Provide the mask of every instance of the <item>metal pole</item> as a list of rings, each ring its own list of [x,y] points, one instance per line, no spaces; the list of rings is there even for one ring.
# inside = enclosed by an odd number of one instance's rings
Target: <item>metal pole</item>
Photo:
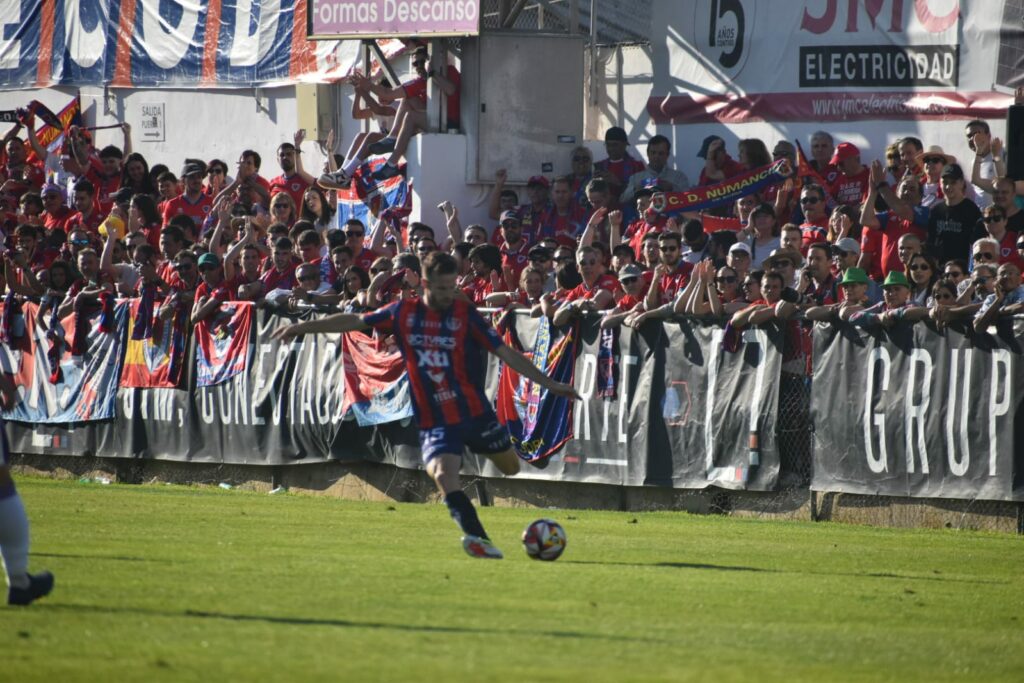
[[[596,106],[598,102],[596,86],[597,76],[597,4],[596,0],[590,0],[590,69],[589,84],[591,105]]]

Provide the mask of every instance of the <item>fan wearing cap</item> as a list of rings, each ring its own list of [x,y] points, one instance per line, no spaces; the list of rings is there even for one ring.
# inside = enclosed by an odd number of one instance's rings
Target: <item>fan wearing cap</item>
[[[945,167],[941,175],[941,180],[944,197],[944,201],[932,208],[928,223],[927,234],[927,249],[941,265],[952,259],[970,257],[970,250],[981,213],[977,206],[966,194],[966,181],[961,167],[955,163]]]
[[[551,205],[541,214],[539,235],[544,236],[552,236],[561,245],[575,247],[579,236],[587,222],[588,214],[587,210],[574,201],[572,190],[572,178],[568,176],[563,176],[555,179],[552,184],[551,195]]]
[[[667,137],[659,134],[651,137],[647,145],[648,164],[644,170],[634,173],[630,178],[620,198],[623,205],[631,203],[636,197],[639,190],[657,185],[662,191],[671,192],[683,191],[690,187],[690,182],[687,176],[682,172],[669,166],[668,162],[671,152],[671,143]]]
[[[206,172],[205,164],[197,161],[184,164],[181,175],[184,188],[182,193],[165,203],[162,212],[162,219],[166,226],[175,215],[186,215],[193,219],[196,225],[202,225],[206,218],[210,214],[214,202],[212,198],[204,192],[203,182]]]
[[[845,237],[838,240],[831,248],[833,268],[839,281],[838,300],[843,302],[846,290],[841,286],[841,279],[847,271],[853,268],[857,268],[861,258],[861,246],[856,239]],[[868,301],[872,305],[882,300],[882,292],[878,283],[869,278],[865,295]]]
[[[744,172],[744,166],[730,157],[726,151],[724,139],[715,135],[709,135],[703,141],[701,147],[696,156],[706,161],[699,178],[698,185],[702,186],[714,184]]]
[[[618,299],[615,305],[602,320],[600,325],[604,330],[619,326],[628,319],[643,312],[647,284],[643,276],[643,272],[640,267],[631,263],[622,267],[618,272],[618,279],[624,293]]]
[[[905,269],[899,254],[899,239],[909,233],[922,239],[926,237],[930,210],[921,205],[921,182],[913,175],[905,176],[894,193],[887,181],[884,168],[879,160],[871,164],[869,191],[861,210],[860,222],[867,229],[862,232],[861,249],[865,257],[861,262],[876,279],[881,279],[891,271]],[[875,212],[875,202],[880,195],[889,207],[885,212]],[[879,233],[882,239],[876,240],[874,235]]]
[[[954,156],[946,154],[940,146],[933,145],[915,155],[915,162],[918,167],[923,168],[922,205],[929,208],[942,201],[944,197],[941,186],[941,174],[946,165],[958,163]]]
[[[202,281],[197,287],[191,315],[192,324],[196,324],[218,311],[222,303],[233,298],[232,293],[225,279],[221,259],[213,253],[205,253],[199,257],[197,264],[199,275]]]
[[[874,302],[867,294],[869,286],[879,287],[867,275],[863,269],[855,267],[847,268],[837,284],[841,293],[839,302],[812,306],[805,310],[804,315],[808,320],[830,322],[836,322],[842,319],[842,312],[844,308],[852,310],[847,317],[855,310],[861,310],[880,302],[880,298]]]
[[[502,239],[500,246],[502,263],[502,271],[508,292],[514,290],[518,284],[521,273],[529,264],[528,255],[531,245],[524,234],[521,222],[515,211],[506,211],[501,216],[500,232]]]
[[[843,142],[838,145],[831,162],[840,172],[828,190],[837,203],[859,207],[867,194],[869,187],[869,168],[861,163],[861,152],[853,143]]]
[[[630,156],[628,152],[629,141],[626,131],[622,127],[614,126],[606,130],[604,139],[606,152],[608,156],[594,164],[594,178],[603,179],[609,186],[609,204],[611,208],[617,208],[619,204],[619,198],[630,181],[633,175],[642,172],[645,168],[644,163]]]
[[[668,217],[660,213],[653,213],[649,215],[648,211],[654,194],[663,191],[657,178],[646,178],[640,188],[635,191],[635,201],[638,218],[629,224],[623,236],[623,240],[627,242],[633,248],[637,260],[641,260],[643,241],[648,234],[659,234],[665,231]]]
[[[902,321],[917,322],[928,316],[928,308],[912,305],[910,299],[910,283],[902,272],[894,271],[889,273],[883,284],[883,301],[873,306],[863,307],[851,304],[843,307],[840,311],[840,317],[859,327],[870,328],[884,327],[889,328]]]

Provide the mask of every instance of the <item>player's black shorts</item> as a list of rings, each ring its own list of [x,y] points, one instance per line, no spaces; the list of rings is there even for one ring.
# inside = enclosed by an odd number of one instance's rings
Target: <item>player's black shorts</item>
[[[445,453],[461,455],[467,447],[473,452],[485,455],[503,452],[511,447],[511,439],[506,427],[499,422],[493,411],[489,410],[483,414],[467,422],[456,425],[438,427],[420,430],[420,440],[423,460],[425,464],[432,458]]]

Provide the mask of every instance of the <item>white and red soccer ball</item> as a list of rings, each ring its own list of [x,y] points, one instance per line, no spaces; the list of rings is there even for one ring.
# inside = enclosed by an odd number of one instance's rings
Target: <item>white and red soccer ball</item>
[[[523,533],[522,540],[526,553],[533,559],[547,561],[555,561],[563,552],[567,543],[567,537],[565,531],[559,523],[550,519],[539,519],[527,526]]]

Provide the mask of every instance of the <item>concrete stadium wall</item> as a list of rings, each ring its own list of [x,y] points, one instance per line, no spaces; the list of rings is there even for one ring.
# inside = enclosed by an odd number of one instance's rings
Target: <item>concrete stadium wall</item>
[[[942,500],[813,493],[804,488],[768,493],[738,492],[718,489],[692,490],[616,486],[515,479],[486,479],[464,478],[464,488],[479,504],[540,509],[591,509],[633,512],[673,510],[697,514],[721,514],[754,518],[847,523],[906,528],[942,528],[1024,533],[1024,504],[983,501]],[[267,493],[280,486],[293,493],[334,497],[348,500],[429,503],[442,502],[426,472],[370,463],[333,463],[272,467],[204,464],[62,456],[13,455],[12,462],[15,473],[64,479],[85,479],[127,484],[167,484],[215,486],[225,483],[234,488]]]

